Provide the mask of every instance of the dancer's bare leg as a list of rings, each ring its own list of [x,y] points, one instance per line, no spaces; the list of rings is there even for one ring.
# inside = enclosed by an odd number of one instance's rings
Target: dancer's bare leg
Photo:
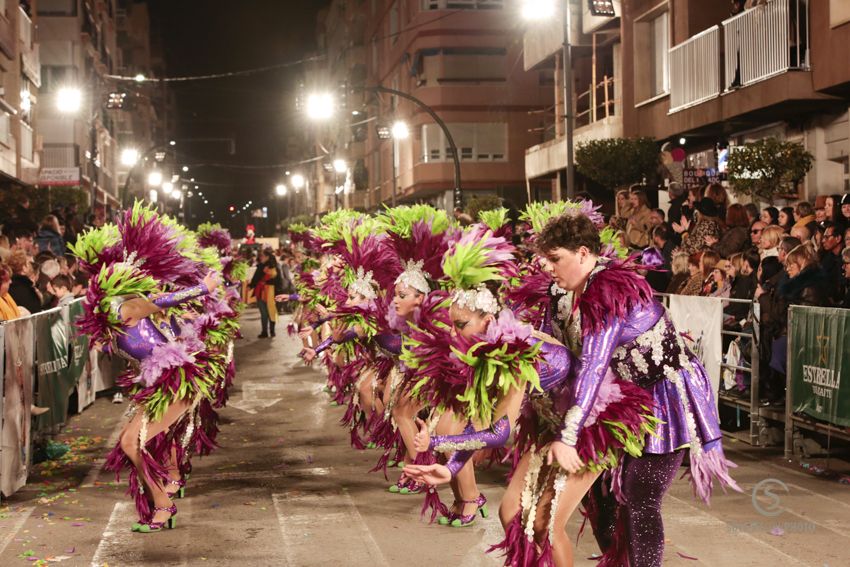
[[[572,567],[574,563],[574,552],[571,540],[566,531],[567,523],[584,496],[600,474],[587,472],[579,475],[567,475],[566,483],[559,496],[559,500],[556,507],[553,532],[551,538],[553,557],[556,567]],[[555,494],[553,484],[555,474],[553,470],[551,479],[538,504],[536,521],[534,527],[537,541],[542,541],[549,536],[548,532],[550,523],[552,500]],[[544,471],[548,471],[549,467],[544,467]]]
[[[125,427],[120,436],[120,444],[123,451],[137,468],[140,481],[144,483],[154,502],[155,507],[165,508],[170,507],[172,503],[161,482],[155,480],[152,484],[142,472],[139,439],[144,414],[140,410]],[[193,404],[188,400],[180,400],[171,404],[160,421],[148,423],[146,441],[152,439],[173,425]],[[153,522],[165,521],[169,517],[168,513],[157,512],[152,519]]]
[[[463,501],[470,501],[476,499],[480,493],[476,482],[474,464],[471,458],[452,480],[450,484],[454,495],[455,502],[452,507],[451,511],[456,514],[467,515],[477,513],[476,504],[459,504]],[[441,417],[435,430],[435,434],[440,436],[461,434],[466,426],[463,418],[458,419],[452,412],[447,411]]]
[[[376,401],[373,390],[373,383],[375,379],[375,371],[370,369],[366,371],[359,381],[358,386],[359,405],[362,410],[367,413],[367,416],[371,416],[372,413],[377,410],[376,405]]]
[[[414,400],[405,394],[401,394],[393,407],[392,414],[405,446],[407,462],[413,463],[418,454],[414,449],[414,439],[418,431],[414,420],[418,412],[422,407],[419,401]]]
[[[521,497],[530,460],[532,453],[529,452],[524,454],[521,458],[506,490],[499,508],[499,514],[502,525],[506,529],[516,515],[521,509]]]

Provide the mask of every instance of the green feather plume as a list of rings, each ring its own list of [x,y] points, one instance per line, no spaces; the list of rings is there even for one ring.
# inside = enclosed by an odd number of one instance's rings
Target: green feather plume
[[[69,243],[68,247],[72,254],[79,259],[90,264],[94,264],[103,250],[120,242],[120,234],[117,226],[113,224],[106,224],[102,227],[88,230],[78,237],[77,241],[73,244]]]
[[[452,224],[446,212],[428,205],[422,204],[418,205],[409,205],[388,208],[376,217],[384,230],[408,239],[412,233],[413,224],[424,221],[431,221],[432,234],[441,234],[450,228]]]
[[[600,233],[600,240],[603,247],[610,246],[614,251],[618,259],[624,259],[628,257],[630,252],[628,248],[624,246],[621,240],[619,231],[607,225]]]
[[[494,231],[498,230],[509,222],[508,216],[509,210],[506,208],[502,207],[497,209],[487,210],[483,210],[479,212],[479,220],[487,227]]]
[[[443,269],[446,276],[456,289],[466,290],[473,289],[486,282],[493,281],[502,281],[506,279],[501,275],[498,267],[488,266],[487,250],[484,239],[478,239],[471,242],[459,242],[453,245],[446,253],[443,260]]]

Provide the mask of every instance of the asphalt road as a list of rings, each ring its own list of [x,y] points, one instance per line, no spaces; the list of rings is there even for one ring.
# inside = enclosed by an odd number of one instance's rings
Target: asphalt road
[[[384,477],[367,471],[378,455],[373,451],[356,452],[348,447],[347,432],[337,425],[343,409],[329,406],[320,372],[302,367],[297,358],[298,343],[281,335],[273,340],[257,340],[258,324],[255,310],[242,317],[245,336],[237,345],[238,376],[229,407],[222,412],[221,448],[212,456],[195,461],[186,499],[178,500],[178,529],[155,534],[130,533],[134,516],[131,501],[123,495],[125,486],[99,470],[100,459],[116,433],[125,407],[102,399],[83,414],[72,419],[60,438],[75,447],[63,461],[37,466],[27,487],[0,505],[0,565],[129,566],[148,565],[251,566],[428,566],[432,565],[497,566],[500,562],[482,552],[502,537],[496,514],[465,530],[429,525],[419,521],[420,496],[389,495]],[[748,494],[717,494],[710,508],[695,502],[685,479],[676,482],[664,502],[667,537],[665,566],[850,566],[850,486],[808,475],[797,465],[783,462],[778,453],[729,441],[727,454],[740,465],[734,475]],[[495,510],[501,497],[504,469],[481,472],[480,485]],[[577,566],[593,566],[597,548],[588,530],[578,543]],[[578,533],[579,521],[575,518],[568,530]]]

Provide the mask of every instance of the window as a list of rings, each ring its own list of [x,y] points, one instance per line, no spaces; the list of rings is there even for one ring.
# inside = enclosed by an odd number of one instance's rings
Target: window
[[[423,10],[475,10],[502,9],[504,4],[504,0],[422,0]]]
[[[39,0],[37,3],[37,14],[43,16],[77,16],[77,0]]]
[[[460,159],[464,161],[506,161],[507,147],[507,125],[503,123],[454,123],[448,125],[454,139]],[[424,124],[421,131],[421,161],[425,163],[444,161],[452,161],[451,150],[441,128],[435,124]]]
[[[666,9],[666,2],[657,9],[652,11],[635,21],[635,89],[636,101],[641,102],[669,93],[669,61],[668,54],[670,45],[669,24],[669,13]]]
[[[59,66],[43,65],[41,69],[41,75],[42,81],[41,92],[46,93],[52,92],[65,85],[70,85],[76,83],[76,68],[72,66]]]
[[[417,62],[420,86],[428,85],[433,86],[455,82],[500,82],[506,80],[506,48],[443,48],[427,50],[420,52]]]
[[[8,113],[4,112],[0,112],[0,144],[8,146],[10,139],[11,117]]]

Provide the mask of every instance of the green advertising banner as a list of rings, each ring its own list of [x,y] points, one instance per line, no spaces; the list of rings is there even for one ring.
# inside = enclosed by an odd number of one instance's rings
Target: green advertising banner
[[[70,367],[77,384],[78,392],[78,407],[75,409],[79,412],[95,401],[95,392],[90,367],[89,337],[79,332],[75,323],[76,319],[84,313],[82,301],[75,301],[69,305],[67,315],[71,332],[70,341],[72,352]]]
[[[850,426],[850,380],[840,380],[850,369],[850,310],[796,306],[792,306],[789,311],[788,344],[789,369],[793,399],[793,411],[804,413],[814,418],[845,427]]]
[[[37,375],[37,405],[51,410],[38,418],[38,429],[44,430],[64,423],[67,418],[69,397],[76,384],[76,377],[70,367],[69,347],[70,343],[68,326],[66,318],[62,316],[62,308],[40,314],[35,319]]]

